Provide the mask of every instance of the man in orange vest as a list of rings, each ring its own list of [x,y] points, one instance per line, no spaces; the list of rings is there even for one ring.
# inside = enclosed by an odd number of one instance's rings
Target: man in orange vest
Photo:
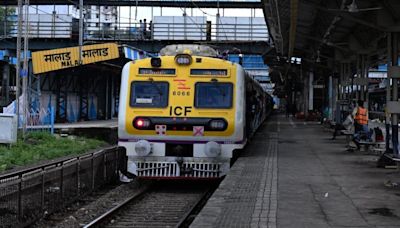
[[[358,100],[358,106],[354,109],[352,114],[354,119],[355,131],[355,133],[359,133],[357,132],[368,130],[368,111],[365,107],[364,109],[364,103],[362,100]]]

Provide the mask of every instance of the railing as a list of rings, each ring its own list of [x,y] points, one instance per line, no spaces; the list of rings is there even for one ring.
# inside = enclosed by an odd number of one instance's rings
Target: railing
[[[145,29],[138,23],[121,22],[117,24],[108,24],[105,26],[101,23],[89,22],[85,23],[84,36],[85,40],[175,40],[213,41],[267,41],[269,37],[267,28],[265,24],[214,24],[208,23],[199,24],[193,23],[188,19],[188,23],[153,23],[150,27],[148,23]],[[78,25],[74,22],[30,22],[29,29],[29,38],[59,38],[78,39]],[[14,26],[6,31],[5,35],[0,33],[0,37],[17,37],[17,31]],[[0,25],[5,23],[0,20]]]
[[[51,108],[47,108],[47,109],[43,108],[37,111],[33,111],[27,112],[27,129],[31,131],[49,131],[52,135],[54,132],[55,112],[54,108],[52,106]]]
[[[53,162],[45,165],[37,166],[18,171],[0,175],[0,227],[21,227],[29,225],[47,214],[61,209],[77,199],[81,196],[89,193],[103,185],[117,180],[119,167],[121,164],[120,160],[122,155],[120,148],[113,147],[103,150]]]

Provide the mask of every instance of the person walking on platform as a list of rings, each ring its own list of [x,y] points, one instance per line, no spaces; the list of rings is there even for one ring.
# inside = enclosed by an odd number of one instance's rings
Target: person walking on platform
[[[288,101],[286,104],[286,117],[288,118],[290,114],[291,111],[290,104]]]
[[[355,132],[356,134],[363,131],[368,131],[368,110],[364,107],[364,103],[362,100],[358,100],[358,106],[353,109],[352,115],[355,121],[354,122]]]

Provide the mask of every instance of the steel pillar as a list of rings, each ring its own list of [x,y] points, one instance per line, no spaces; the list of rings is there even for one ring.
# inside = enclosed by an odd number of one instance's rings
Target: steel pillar
[[[398,141],[398,114],[396,113],[391,113],[392,135],[393,156],[397,158],[399,158]],[[398,66],[398,59],[399,61],[398,54],[399,49],[398,46],[398,33],[390,33],[391,39],[391,45],[390,43],[391,51],[391,65],[394,66]],[[397,79],[400,75],[393,75],[392,84],[392,101],[398,101],[398,79]]]
[[[0,99],[1,105],[7,106],[10,101],[9,95],[10,83],[10,67],[8,63],[5,63],[3,66],[2,79],[2,86],[1,95],[0,93],[1,101]]]
[[[67,120],[67,116],[68,102],[67,104],[68,98],[68,94],[67,89],[68,91],[67,84],[67,80],[65,80],[65,76],[58,75],[56,79],[57,80],[56,103],[56,118],[57,122],[66,122]]]
[[[331,74],[329,77],[328,94],[329,110],[329,120],[332,120],[333,118],[333,78]]]
[[[365,57],[364,55],[360,55],[360,63],[358,67],[359,67],[360,74],[360,78],[363,79],[365,78],[365,69],[364,71],[365,63]],[[365,102],[365,87],[364,85],[360,85],[360,98],[359,96],[360,100],[361,100]]]
[[[29,64],[29,70],[28,89],[28,103],[29,111],[39,113],[40,111],[40,98],[41,94],[40,85],[40,77],[33,74],[33,68],[32,61],[30,61]]]
[[[314,90],[313,92],[314,88],[313,86],[314,76],[314,72],[310,72],[309,75],[309,95],[308,99],[309,97],[308,106],[308,110],[311,111],[314,109],[313,100],[314,102]]]
[[[389,112],[387,111],[389,110],[385,110],[385,124],[386,136],[385,140],[386,148],[386,153],[388,153],[390,148],[389,147],[391,135],[390,137],[390,125],[391,117]],[[391,80],[389,76],[388,76],[386,80],[386,104],[388,104],[391,100]],[[389,34],[388,33],[387,38],[388,63],[387,62],[388,68],[391,66],[391,54],[392,50],[391,43],[391,35]]]

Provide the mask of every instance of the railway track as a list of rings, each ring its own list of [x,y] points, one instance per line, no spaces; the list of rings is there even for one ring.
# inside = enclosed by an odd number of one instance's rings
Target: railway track
[[[174,182],[163,183],[159,182],[152,185],[146,189],[126,199],[126,200],[95,219],[84,227],[146,227],[187,227],[190,223],[193,216],[205,203],[215,189],[218,184],[212,183],[197,182],[193,183],[183,182],[178,183]]]

